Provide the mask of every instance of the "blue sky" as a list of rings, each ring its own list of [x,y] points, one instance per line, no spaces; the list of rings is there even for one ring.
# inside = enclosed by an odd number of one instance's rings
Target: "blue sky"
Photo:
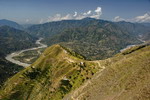
[[[15,21],[21,24],[29,24],[42,23],[50,21],[64,20],[71,19],[81,19],[85,17],[90,17],[100,19],[110,20],[117,21],[123,20],[137,22],[150,22],[150,0],[0,0],[0,19],[7,19]]]

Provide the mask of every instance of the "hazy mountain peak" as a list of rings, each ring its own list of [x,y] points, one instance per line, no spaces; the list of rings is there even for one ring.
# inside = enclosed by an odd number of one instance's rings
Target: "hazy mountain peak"
[[[22,26],[15,22],[10,20],[5,19],[1,19],[0,22],[0,26],[4,26],[5,25],[18,29],[22,29]]]
[[[87,18],[83,18],[82,20],[97,20],[97,19],[89,17],[85,17]]]

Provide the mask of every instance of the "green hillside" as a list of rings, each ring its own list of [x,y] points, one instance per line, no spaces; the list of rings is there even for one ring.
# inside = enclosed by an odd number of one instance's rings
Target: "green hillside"
[[[136,36],[140,35],[144,35],[145,33],[150,31],[150,26],[149,24],[145,25],[141,23],[134,23],[122,21],[120,22],[113,22],[105,20],[96,19],[92,18],[85,18],[81,20],[66,20],[51,22],[46,23],[42,24],[32,25],[32,26],[27,28],[27,30],[31,35],[39,37],[50,37],[54,35],[59,34],[63,31],[70,29],[74,29],[84,27],[94,26],[97,27],[106,27],[108,25],[114,25],[121,30],[127,33],[129,33]],[[111,31],[111,28],[109,28],[108,31]]]
[[[82,20],[68,20],[58,21],[50,22],[42,24],[32,25],[31,27],[27,28],[27,30],[31,35],[39,37],[50,37],[54,35],[58,34],[66,29],[73,28],[77,28],[86,26],[91,25],[91,21],[97,22],[96,21],[98,20],[90,18],[86,18]],[[101,20],[101,22],[105,22],[103,21]]]
[[[35,46],[35,44],[36,38],[33,37],[26,32],[16,29],[13,28],[8,26],[1,26],[0,29],[0,53],[5,54],[7,54],[14,51],[21,50],[27,48],[29,48]]]
[[[92,18],[85,18],[81,20],[65,20],[53,22],[30,26],[27,30],[31,35],[39,37],[44,37],[44,38],[43,42],[49,45],[50,46],[54,44],[58,44],[58,43],[64,46],[73,50],[74,51],[84,55],[88,60],[92,60],[105,59],[113,56],[114,54],[119,53],[120,50],[128,45],[138,44],[143,42],[145,40],[149,40],[149,36],[150,28],[148,25],[144,25],[139,23],[132,23],[123,21],[121,22],[114,22],[103,20],[96,19]]]
[[[36,38],[33,37],[27,33],[23,31],[7,26],[1,26],[0,29],[0,85],[2,85],[5,80],[15,74],[22,69],[24,68],[15,64],[13,64],[5,59],[5,56],[10,53],[15,51],[20,50],[27,48],[29,48],[35,46],[35,44]]]
[[[66,30],[63,32],[59,33],[59,34],[52,37],[46,39],[47,44],[51,45],[54,44],[59,43],[64,46],[73,50],[79,53],[79,54],[83,54],[87,59],[97,60],[95,59],[105,59],[119,52],[120,52],[120,50],[128,45],[142,43],[136,37],[129,33],[125,31],[123,31],[116,27],[117,26],[109,22],[102,25],[101,23],[97,23],[95,27],[95,25],[93,25],[86,27],[74,28]],[[100,26],[101,25],[103,26]]]
[[[149,64],[150,58],[150,46],[145,45],[138,48],[133,48],[123,52],[111,58],[105,60],[87,61],[80,55],[74,52],[59,45],[53,45],[45,50],[38,60],[31,65],[8,80],[5,84],[1,89],[0,94],[0,98],[3,100],[60,100],[64,97],[64,100],[71,100],[72,97],[79,100],[85,99],[92,100],[103,100],[116,98],[113,100],[148,100],[149,94],[149,83],[150,63]]]
[[[0,87],[3,85],[6,80],[14,75],[19,71],[23,69],[23,67],[12,63],[8,61],[3,57],[0,57]]]
[[[78,54],[67,49],[59,45],[53,45],[45,50],[45,52],[41,55],[39,59],[29,67],[18,73],[6,82],[0,93],[1,95],[1,99],[5,99],[26,100],[26,99],[31,100],[59,100],[63,98],[65,94],[77,88],[84,82],[92,77],[97,71],[102,69],[100,65],[100,62],[98,61],[93,62],[84,60],[84,58]]]

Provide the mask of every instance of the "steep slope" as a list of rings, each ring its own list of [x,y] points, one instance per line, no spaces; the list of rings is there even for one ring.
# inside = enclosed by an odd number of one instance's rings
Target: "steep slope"
[[[54,44],[58,44],[58,43],[79,53],[79,54],[83,54],[87,59],[92,60],[101,59],[105,59],[112,56],[120,51],[120,49],[124,48],[129,45],[137,44],[147,40],[149,40],[149,36],[150,28],[148,25],[140,24],[141,23],[120,22],[113,22],[104,20],[100,20],[91,18],[84,18],[86,19],[78,20],[66,20],[54,22],[51,22],[43,24],[38,25],[34,25],[28,28],[29,33],[34,36],[41,37],[41,36],[45,38],[44,42],[50,46]]]
[[[111,63],[106,67],[106,69],[102,71],[104,72],[98,72],[89,82],[85,84],[68,95],[65,96],[63,100],[149,100],[150,98],[150,83],[149,85],[150,79],[150,46],[142,45],[141,46],[137,46],[129,49],[117,55],[114,57],[107,60]]]
[[[18,72],[24,68],[21,66],[19,66],[8,61],[4,58],[5,57],[0,56],[0,88],[6,80],[17,73]]]
[[[44,24],[33,25],[30,27],[26,29],[31,33],[29,34],[31,34],[38,37],[50,37],[57,34],[61,33],[63,31],[74,28],[86,27],[93,26],[98,27],[96,28],[106,27],[107,24],[115,25],[115,28],[116,26],[119,30],[126,31],[124,32],[129,33],[136,36],[141,35],[149,31],[150,31],[150,26],[147,22],[147,24],[139,23],[132,23],[123,21],[119,22],[114,22],[103,20],[96,19],[92,18],[85,18],[81,20],[65,20],[53,22],[44,23]],[[108,28],[108,31],[110,31],[114,28]],[[118,35],[120,33],[119,31]]]
[[[87,59],[105,59],[119,52],[120,50],[128,45],[141,43],[141,42],[137,37],[130,33],[126,31],[123,31],[119,28],[113,23],[109,22],[99,22],[95,23],[95,24],[91,22],[91,25],[78,28],[72,28],[59,33],[59,34],[52,37],[46,39],[47,44],[51,45],[56,43],[60,43],[64,46],[70,48],[75,51],[79,53],[79,54],[83,54]]]
[[[84,60],[84,58],[78,54],[67,49],[59,45],[53,45],[45,50],[45,52],[41,55],[39,59],[29,67],[18,73],[6,82],[2,89],[0,93],[0,98],[3,99],[7,99],[24,100],[28,99],[29,100],[58,100],[63,99],[64,95],[80,86],[82,83],[89,79],[96,73],[98,69],[102,71],[103,67],[101,67],[104,63],[100,61],[88,61]]]
[[[18,73],[6,82],[0,92],[0,98],[3,100],[11,99],[20,100],[61,100],[62,98],[65,100],[106,100],[148,100],[150,96],[149,92],[150,88],[149,84],[150,62],[150,46],[146,45],[138,46],[127,50],[111,58],[105,60],[93,61],[86,61],[83,57],[78,54],[67,49],[59,45],[53,45],[45,50],[45,52],[41,55],[39,59],[29,67]]]
[[[129,33],[134,35],[139,39],[143,41],[147,41],[150,40],[150,23],[133,23],[122,21],[121,22],[117,22],[116,25],[122,30]]]
[[[33,37],[27,33],[23,31],[15,29],[11,27],[7,26],[1,26],[0,29],[0,46],[1,50],[0,48],[0,53],[5,54],[7,54],[13,51],[20,50],[26,48],[28,48],[34,46],[34,45],[36,38]]]
[[[8,26],[18,29],[23,29],[23,27],[17,23],[16,22],[4,19],[1,19],[0,22],[0,26]]]
[[[146,25],[142,23],[134,23],[122,21],[114,23],[122,30],[134,35],[138,37],[139,35],[143,35],[144,37],[145,33],[150,32],[150,28],[149,24]]]
[[[53,22],[50,22],[42,24],[34,25],[28,28],[27,29],[27,30],[31,35],[39,37],[50,37],[56,34],[58,34],[66,29],[73,28],[77,28],[90,25],[91,23],[91,21],[96,21],[96,19],[88,18],[81,20],[65,20]],[[102,19],[101,22],[103,22]]]
[[[141,39],[145,41],[149,41],[150,39],[150,32],[148,32],[143,35],[141,35]]]
[[[51,22],[43,24],[38,25],[34,25],[28,28],[29,33],[34,36],[41,37],[41,36],[45,38],[44,42],[50,46],[56,43],[63,43],[60,45],[62,45],[75,51],[79,53],[79,54],[83,54],[86,58],[90,60],[101,59],[105,59],[112,56],[120,51],[120,49],[124,48],[128,45],[135,44],[137,44],[144,41],[150,39],[145,37],[149,36],[150,28],[148,25],[137,23],[123,22],[125,21],[119,22],[113,22],[104,20],[100,20],[91,18],[84,18],[86,19],[78,20],[66,20],[54,22]]]
[[[5,80],[16,73],[22,69],[23,69],[23,67],[13,64],[6,60],[5,57],[7,54],[17,50],[19,50],[31,47],[35,45],[34,42],[35,42],[35,38],[34,38],[27,33],[23,31],[12,28],[8,26],[1,26],[0,29],[0,85],[2,85]]]

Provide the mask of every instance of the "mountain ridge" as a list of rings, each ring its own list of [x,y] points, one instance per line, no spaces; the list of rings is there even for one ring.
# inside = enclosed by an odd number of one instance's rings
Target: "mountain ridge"
[[[9,20],[5,19],[1,19],[0,22],[0,26],[6,26],[4,25],[8,26],[18,29],[23,29],[23,27],[19,24],[16,22]]]
[[[123,22],[113,22],[105,20],[102,20],[90,18],[84,18],[86,19],[78,20],[67,20],[52,22],[50,22],[38,25],[34,25],[28,28],[28,32],[29,31],[31,35],[39,37],[41,36],[45,38],[44,39],[43,42],[50,46],[54,44],[58,44],[59,43],[64,46],[71,49],[76,52],[80,54],[82,54],[88,59],[94,60],[99,59],[105,59],[112,56],[117,53],[119,53],[120,49],[124,48],[129,45],[132,45],[141,43],[145,40],[149,40],[149,35],[150,27],[139,23]]]
[[[66,95],[67,94],[77,90],[76,89],[81,87],[85,83],[88,87],[89,80],[94,78],[99,80],[99,77],[104,76],[106,71],[112,69],[112,65],[113,66],[119,63],[123,66],[124,66],[123,62],[127,60],[128,61],[132,58],[136,58],[132,60],[138,61],[139,56],[141,61],[144,59],[149,59],[149,50],[150,46],[142,47],[142,48],[135,51],[126,55],[124,55],[121,53],[111,58],[109,58],[105,60],[89,61],[82,59],[78,58],[66,51],[62,46],[57,44],[58,45],[53,45],[45,50],[38,60],[29,67],[20,72],[7,81],[3,87],[0,92],[1,96],[0,97],[2,99],[17,99],[40,100],[42,99],[47,100],[51,99],[52,100],[60,100],[63,98],[66,100],[65,97],[71,97]],[[82,90],[84,91],[84,87],[80,92],[76,93],[76,95],[82,95]],[[136,67],[134,61],[133,63],[133,67],[130,68],[141,68],[140,66]],[[117,66],[116,65],[116,70],[120,70],[122,67],[117,68]],[[78,97],[89,97],[83,95]],[[115,75],[120,75],[121,72]],[[103,79],[105,83],[105,78],[101,78]],[[107,81],[107,79],[110,77],[106,77],[106,80]],[[107,84],[111,82],[106,82],[106,85]],[[96,72],[100,73],[100,75],[96,73]],[[72,96],[77,99],[76,96]],[[104,87],[104,91],[106,87],[107,86]],[[86,95],[87,94],[83,92],[83,94],[85,94]],[[71,100],[71,98],[68,99]],[[92,83],[95,84],[97,83]],[[83,99],[78,99],[81,100]],[[98,100],[100,99],[95,99]]]
[[[82,82],[85,81],[91,77],[97,70],[97,69],[101,67],[96,68],[97,65],[98,67],[98,62],[89,62],[74,56],[71,54],[75,54],[73,52],[71,53],[67,51],[62,46],[58,45],[53,45],[45,50],[43,54],[42,54],[38,60],[29,67],[18,73],[15,76],[8,80],[4,87],[6,92],[0,93],[2,97],[18,99],[35,99],[39,100],[43,98],[43,97],[49,99],[47,98],[54,100],[62,98],[64,95],[73,89],[79,87]],[[43,94],[42,98],[38,92],[39,90],[42,91],[48,88],[49,86],[49,89],[45,95],[41,92],[39,92]],[[15,92],[12,94],[6,94],[11,91]],[[33,87],[32,89],[33,83],[35,87],[36,88]],[[16,93],[13,88],[17,90]],[[10,83],[12,82],[14,84],[9,84],[10,81]],[[47,86],[44,89],[43,86]],[[31,95],[31,92],[33,92],[33,95]],[[20,87],[19,84],[23,86]]]
[[[135,47],[132,47],[132,48],[125,51],[125,52],[129,52],[131,53],[127,54],[123,57],[121,57],[122,54],[125,55],[122,53],[118,54],[113,58],[110,58],[110,59],[112,63],[108,66],[106,68],[103,72],[99,72],[98,71],[97,76],[93,77],[86,85],[86,83],[82,86],[71,93],[65,96],[63,100],[108,100],[108,99],[115,100],[149,100],[150,95],[149,94],[150,89],[149,86],[149,82],[150,80],[148,79],[150,71],[150,63],[148,62],[147,62],[150,58],[150,54],[149,50],[150,46],[139,48],[141,49],[135,49],[139,46]],[[136,51],[132,52],[130,51],[134,50]]]

